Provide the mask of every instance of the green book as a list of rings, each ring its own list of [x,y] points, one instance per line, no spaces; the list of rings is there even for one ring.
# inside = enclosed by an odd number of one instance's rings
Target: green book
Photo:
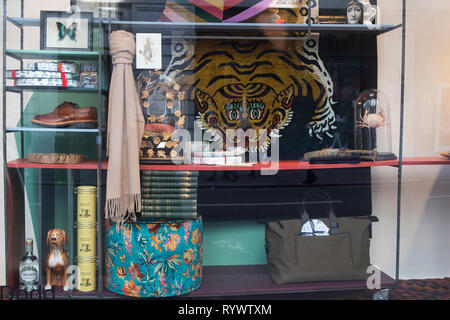
[[[197,205],[188,207],[174,206],[156,206],[146,205],[142,205],[142,207],[141,211],[144,212],[189,212],[196,211],[196,206]]]
[[[159,170],[142,170],[140,175],[147,176],[161,176],[165,177],[170,176],[191,176],[191,177],[200,175],[198,171],[179,171],[165,170],[167,171]]]
[[[194,183],[198,183],[198,177],[196,176],[166,176],[168,177],[160,176],[148,176],[142,175],[141,178],[141,182],[148,182],[152,183],[154,182],[158,183],[165,182],[171,182],[175,183],[180,182]]]
[[[140,219],[196,219],[197,217],[197,213],[196,211],[192,211],[190,212],[144,212],[136,213],[137,218]]]
[[[197,199],[197,194],[195,193],[167,193],[169,194],[163,193],[142,193],[141,196],[143,200],[147,199],[151,200],[158,199],[168,200],[185,199]]]
[[[157,186],[157,187],[151,186],[153,187],[142,187],[141,185],[141,193],[144,194],[155,194],[153,193],[160,194],[196,194],[197,192],[197,188],[166,188]]]
[[[169,189],[176,188],[194,188],[196,189],[198,185],[197,182],[193,183],[189,182],[157,182],[141,181],[141,188],[154,188],[152,187],[161,188],[171,188]]]
[[[187,207],[185,208],[191,207],[191,208],[197,205],[197,200],[195,199],[147,199],[143,198],[142,201],[142,205],[149,206],[161,206],[182,207]]]

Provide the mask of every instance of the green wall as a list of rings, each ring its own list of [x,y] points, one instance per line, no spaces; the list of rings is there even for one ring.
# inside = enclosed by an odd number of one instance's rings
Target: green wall
[[[230,222],[204,222],[204,227],[203,260],[204,265],[240,265],[265,264],[266,260],[264,244],[265,224],[259,224],[255,221],[232,221]]]

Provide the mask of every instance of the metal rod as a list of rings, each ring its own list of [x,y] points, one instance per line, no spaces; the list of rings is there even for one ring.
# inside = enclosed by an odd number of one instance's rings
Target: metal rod
[[[42,243],[43,230],[42,221],[42,205],[43,201],[42,196],[42,169],[39,168],[37,171],[38,177],[37,185],[38,187],[38,234],[36,235],[37,243],[38,257],[40,261],[39,283],[43,286],[44,286],[44,273],[45,267]]]
[[[68,229],[70,233],[69,250],[69,265],[72,265],[74,260],[73,261],[74,255],[74,239],[73,234],[74,225],[73,227],[74,215],[74,191],[73,178],[72,169],[68,169],[67,172],[67,187],[68,209],[67,213],[68,225]]]
[[[396,251],[396,270],[395,283],[398,287],[400,274],[399,275],[400,265],[400,255],[401,215],[402,184],[402,170],[403,148],[403,134],[404,128],[403,124],[404,118],[405,90],[405,82],[406,60],[405,62],[406,54],[406,0],[403,0],[402,13],[402,52],[401,75],[401,90],[400,113],[400,119],[399,154],[398,178],[397,211],[397,228]]]
[[[23,25],[19,23],[15,20],[11,18],[7,17],[7,21],[11,23],[17,27],[21,29],[23,28]]]
[[[74,204],[74,187],[72,169],[67,169],[67,188],[68,208],[67,215],[68,221],[68,228],[70,236],[69,239],[69,265],[74,265],[74,245],[75,239],[74,234],[74,209],[75,211]],[[69,289],[69,297],[73,296],[72,295],[72,289]]]
[[[308,11],[308,29],[306,37],[306,39],[308,39],[310,38],[312,33],[311,30],[311,24],[312,26],[311,17],[311,0],[309,0],[307,1]]]
[[[103,228],[101,204],[102,184],[102,133],[101,131],[103,119],[102,114],[103,114],[102,101],[103,97],[101,91],[103,83],[100,81],[103,77],[102,67],[103,45],[103,28],[100,22],[98,32],[98,42],[99,48],[98,63],[99,81],[98,88],[99,86],[98,99],[98,124],[97,147],[98,166],[97,171],[97,223],[98,231],[97,235],[98,251],[97,249],[98,262],[97,266],[98,272],[97,282],[98,286],[98,296],[101,297],[103,290]],[[102,6],[99,9],[99,21],[102,21]]]
[[[111,10],[108,10],[108,36],[110,35],[112,30],[111,27],[112,14]]]
[[[5,282],[8,287],[9,281],[9,267],[8,238],[8,214],[7,191],[7,185],[6,181],[7,177],[7,138],[5,130],[6,126],[6,86],[5,82],[6,76],[6,33],[7,1],[3,0],[3,55],[2,59],[3,67],[3,84],[2,82],[3,92],[2,102],[3,112],[2,114],[3,118],[3,125],[2,129],[3,133],[3,170],[4,178],[3,176],[4,200],[4,231],[5,239],[4,243],[5,247],[5,260],[6,280]]]
[[[12,128],[7,128],[5,129],[7,133],[14,132],[59,132],[63,133],[63,132],[84,133],[98,133],[100,129],[94,128],[96,129],[86,129],[66,128],[47,128],[19,127],[10,127]]]
[[[293,40],[291,41],[308,40],[307,36],[303,37],[279,37],[257,36],[220,36],[207,35],[203,36],[183,36],[184,41],[185,39],[194,40],[206,39],[213,40],[231,40],[229,39],[236,40],[258,40],[262,41],[269,40]],[[164,39],[169,39],[176,38],[176,37],[169,35],[162,35],[161,38]]]
[[[6,55],[12,58],[22,62],[23,58],[18,55],[15,54],[10,52],[7,52]],[[5,68],[6,70],[6,67]]]
[[[24,125],[24,116],[23,118],[24,110],[24,98],[23,91],[21,91],[19,97],[20,95],[20,124],[22,128]],[[20,154],[20,158],[24,158],[25,149],[24,144],[24,133],[20,131],[20,147],[21,145]],[[24,48],[24,32],[23,28],[20,28],[20,49],[23,50]],[[24,19],[24,0],[21,0],[21,13],[20,17]],[[23,70],[23,59],[21,59],[20,62],[20,70]]]

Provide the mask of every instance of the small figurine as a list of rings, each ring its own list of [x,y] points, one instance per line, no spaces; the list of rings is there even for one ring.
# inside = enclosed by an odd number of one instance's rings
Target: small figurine
[[[361,117],[361,121],[356,121],[356,126],[360,128],[377,128],[386,125],[386,117],[383,109],[381,107],[379,113],[369,113],[369,109],[365,109],[364,115],[365,116]]]
[[[377,6],[375,5],[371,5],[370,0],[359,0],[360,4],[361,2],[364,8],[363,15],[363,24],[368,25],[374,24],[377,13]]]
[[[64,230],[58,229],[53,229],[48,231],[46,242],[50,247],[50,251],[47,258],[46,265],[46,283],[45,288],[46,290],[51,289],[52,286],[63,286],[64,291],[68,291],[68,278],[67,273],[68,261],[68,257],[66,252],[64,249],[64,243],[67,247],[68,239]]]
[[[374,24],[377,13],[377,6],[371,5],[370,0],[353,0],[348,3],[347,8],[347,20],[348,24],[359,24],[370,25]]]
[[[347,20],[348,24],[363,24],[364,12],[364,5],[360,2],[357,0],[353,0],[348,3],[347,8]]]

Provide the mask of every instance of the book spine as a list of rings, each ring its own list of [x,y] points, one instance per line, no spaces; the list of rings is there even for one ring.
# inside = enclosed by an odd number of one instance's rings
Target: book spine
[[[141,193],[145,193],[150,194],[155,193],[176,194],[184,194],[182,193],[189,194],[196,194],[197,192],[197,188],[195,187],[181,187],[179,186],[175,187],[155,186],[144,186],[144,188],[141,184]]]
[[[196,219],[197,217],[197,213],[196,211],[193,211],[189,212],[175,212],[177,213],[171,212],[144,212],[136,213],[137,217],[140,219]]]
[[[197,194],[195,193],[174,193],[170,194],[162,193],[142,193],[141,197],[142,197],[143,200],[150,199],[148,200],[161,199],[167,200],[170,199],[189,199],[193,200],[197,199]]]
[[[175,171],[169,170],[165,171],[161,170],[142,170],[141,173],[142,176],[160,176],[164,177],[173,176],[179,176],[196,177],[200,174],[199,173],[198,171]]]
[[[171,212],[177,213],[182,212],[192,212],[197,210],[197,206],[196,205],[188,207],[176,206],[160,206],[142,205],[142,207],[141,211],[144,212],[160,212],[164,213]]]
[[[142,205],[149,206],[160,206],[179,207],[196,207],[197,203],[197,199],[144,199],[146,198],[142,199]]]
[[[142,181],[141,184],[141,188],[164,188],[168,189],[187,188],[191,188],[196,189],[198,185],[198,183],[197,182],[193,183],[189,182],[158,182]]]
[[[169,176],[165,177],[161,176],[143,176],[145,175],[141,176],[141,182],[149,182],[153,183],[153,182],[157,183],[166,182],[180,183],[184,182],[189,183],[198,183],[198,177],[196,176]]]

